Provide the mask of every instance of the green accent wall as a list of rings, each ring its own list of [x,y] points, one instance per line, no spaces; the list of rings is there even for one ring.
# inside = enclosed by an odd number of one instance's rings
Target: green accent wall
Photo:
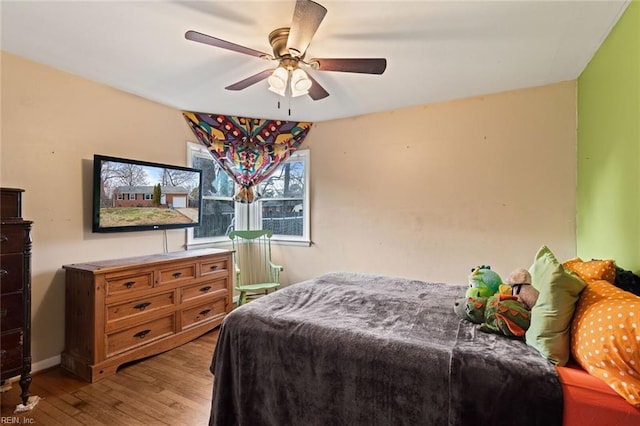
[[[578,124],[577,255],[585,260],[593,258],[613,258],[620,267],[640,273],[640,0],[633,0],[578,79]]]

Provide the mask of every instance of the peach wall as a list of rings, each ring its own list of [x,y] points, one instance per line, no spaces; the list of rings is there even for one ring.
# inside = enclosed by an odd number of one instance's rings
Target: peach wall
[[[486,263],[505,276],[513,269],[530,265],[538,247],[545,243],[562,259],[575,255],[576,143],[576,82],[568,82],[554,85],[315,124],[305,143],[311,150],[312,184],[312,248],[289,250],[283,262],[291,282],[329,271],[345,270],[397,275],[436,281],[464,283],[471,266]]]
[[[329,271],[355,271],[397,275],[435,281],[464,283],[470,267],[486,262],[503,275],[516,267],[529,266],[539,245],[548,244],[561,259],[575,255],[576,95],[575,81],[550,86],[315,124],[305,143],[311,153],[312,247],[276,246],[273,257],[286,268],[282,278],[285,285]],[[25,188],[23,215],[33,221],[33,359],[42,366],[59,355],[64,345],[64,285],[63,264],[161,252],[165,248],[163,231],[94,235],[90,230],[91,160],[94,153],[186,165],[186,142],[194,139],[180,111],[2,52],[2,130],[0,180],[2,186]],[[185,230],[166,231],[168,251],[181,250],[185,239]]]
[[[164,245],[164,233],[159,231],[113,234],[92,234],[91,227],[92,158],[95,153],[179,165],[186,165],[186,140],[191,139],[191,133],[179,111],[49,67],[43,66],[4,52],[1,57],[2,130],[0,186],[24,188],[23,217],[34,221],[32,236],[32,357],[35,362],[60,354],[64,346],[64,275],[60,266],[70,263],[162,252]],[[180,250],[185,241],[185,230],[166,231],[169,251]]]

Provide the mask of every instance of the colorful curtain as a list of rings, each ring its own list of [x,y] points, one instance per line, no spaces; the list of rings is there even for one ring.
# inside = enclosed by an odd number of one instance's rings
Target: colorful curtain
[[[250,203],[261,197],[254,188],[266,178],[301,145],[313,123],[258,119],[189,112],[183,112],[184,117],[199,141],[207,147],[213,157],[221,167],[240,187],[234,198],[237,202]]]

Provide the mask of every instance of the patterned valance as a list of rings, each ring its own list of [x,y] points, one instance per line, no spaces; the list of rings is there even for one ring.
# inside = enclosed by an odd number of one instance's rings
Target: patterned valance
[[[254,187],[267,177],[301,145],[312,125],[308,122],[295,122],[238,117],[203,113],[183,112],[184,117],[199,141],[207,147],[213,157],[221,167],[240,187],[234,198],[238,202],[251,203],[260,197],[254,190]]]

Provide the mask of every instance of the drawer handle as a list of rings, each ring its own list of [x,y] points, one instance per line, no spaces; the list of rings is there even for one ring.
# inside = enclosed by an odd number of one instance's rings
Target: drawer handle
[[[212,270],[216,270],[218,269],[218,265],[213,265],[209,268]]]
[[[135,281],[129,281],[122,284],[128,289],[129,289],[133,287],[135,283]]]
[[[183,274],[180,272],[174,272],[176,273],[172,273],[174,274],[172,275],[174,279],[180,278],[179,277]]]
[[[7,354],[7,350],[2,349],[1,351],[0,349],[0,358],[5,358],[6,354]]]
[[[202,287],[200,290],[200,291],[205,293],[209,291],[211,288],[211,286],[204,286],[206,287]]]
[[[9,238],[5,235],[4,234],[0,236],[0,243],[8,241]]]
[[[8,271],[4,269],[0,269],[0,278],[4,277],[4,276],[8,275]]]
[[[145,330],[143,330],[135,334],[134,337],[140,338],[140,339],[144,338],[147,334],[151,332],[150,328]]]
[[[134,309],[138,309],[141,311],[145,310],[145,308],[152,304],[150,303],[152,302],[145,302],[138,304],[134,306]]]
[[[0,309],[0,317],[6,317],[8,313],[8,309],[6,308],[2,309]]]
[[[200,315],[204,316],[208,315],[211,311],[211,309],[207,309],[202,311],[201,310]]]

